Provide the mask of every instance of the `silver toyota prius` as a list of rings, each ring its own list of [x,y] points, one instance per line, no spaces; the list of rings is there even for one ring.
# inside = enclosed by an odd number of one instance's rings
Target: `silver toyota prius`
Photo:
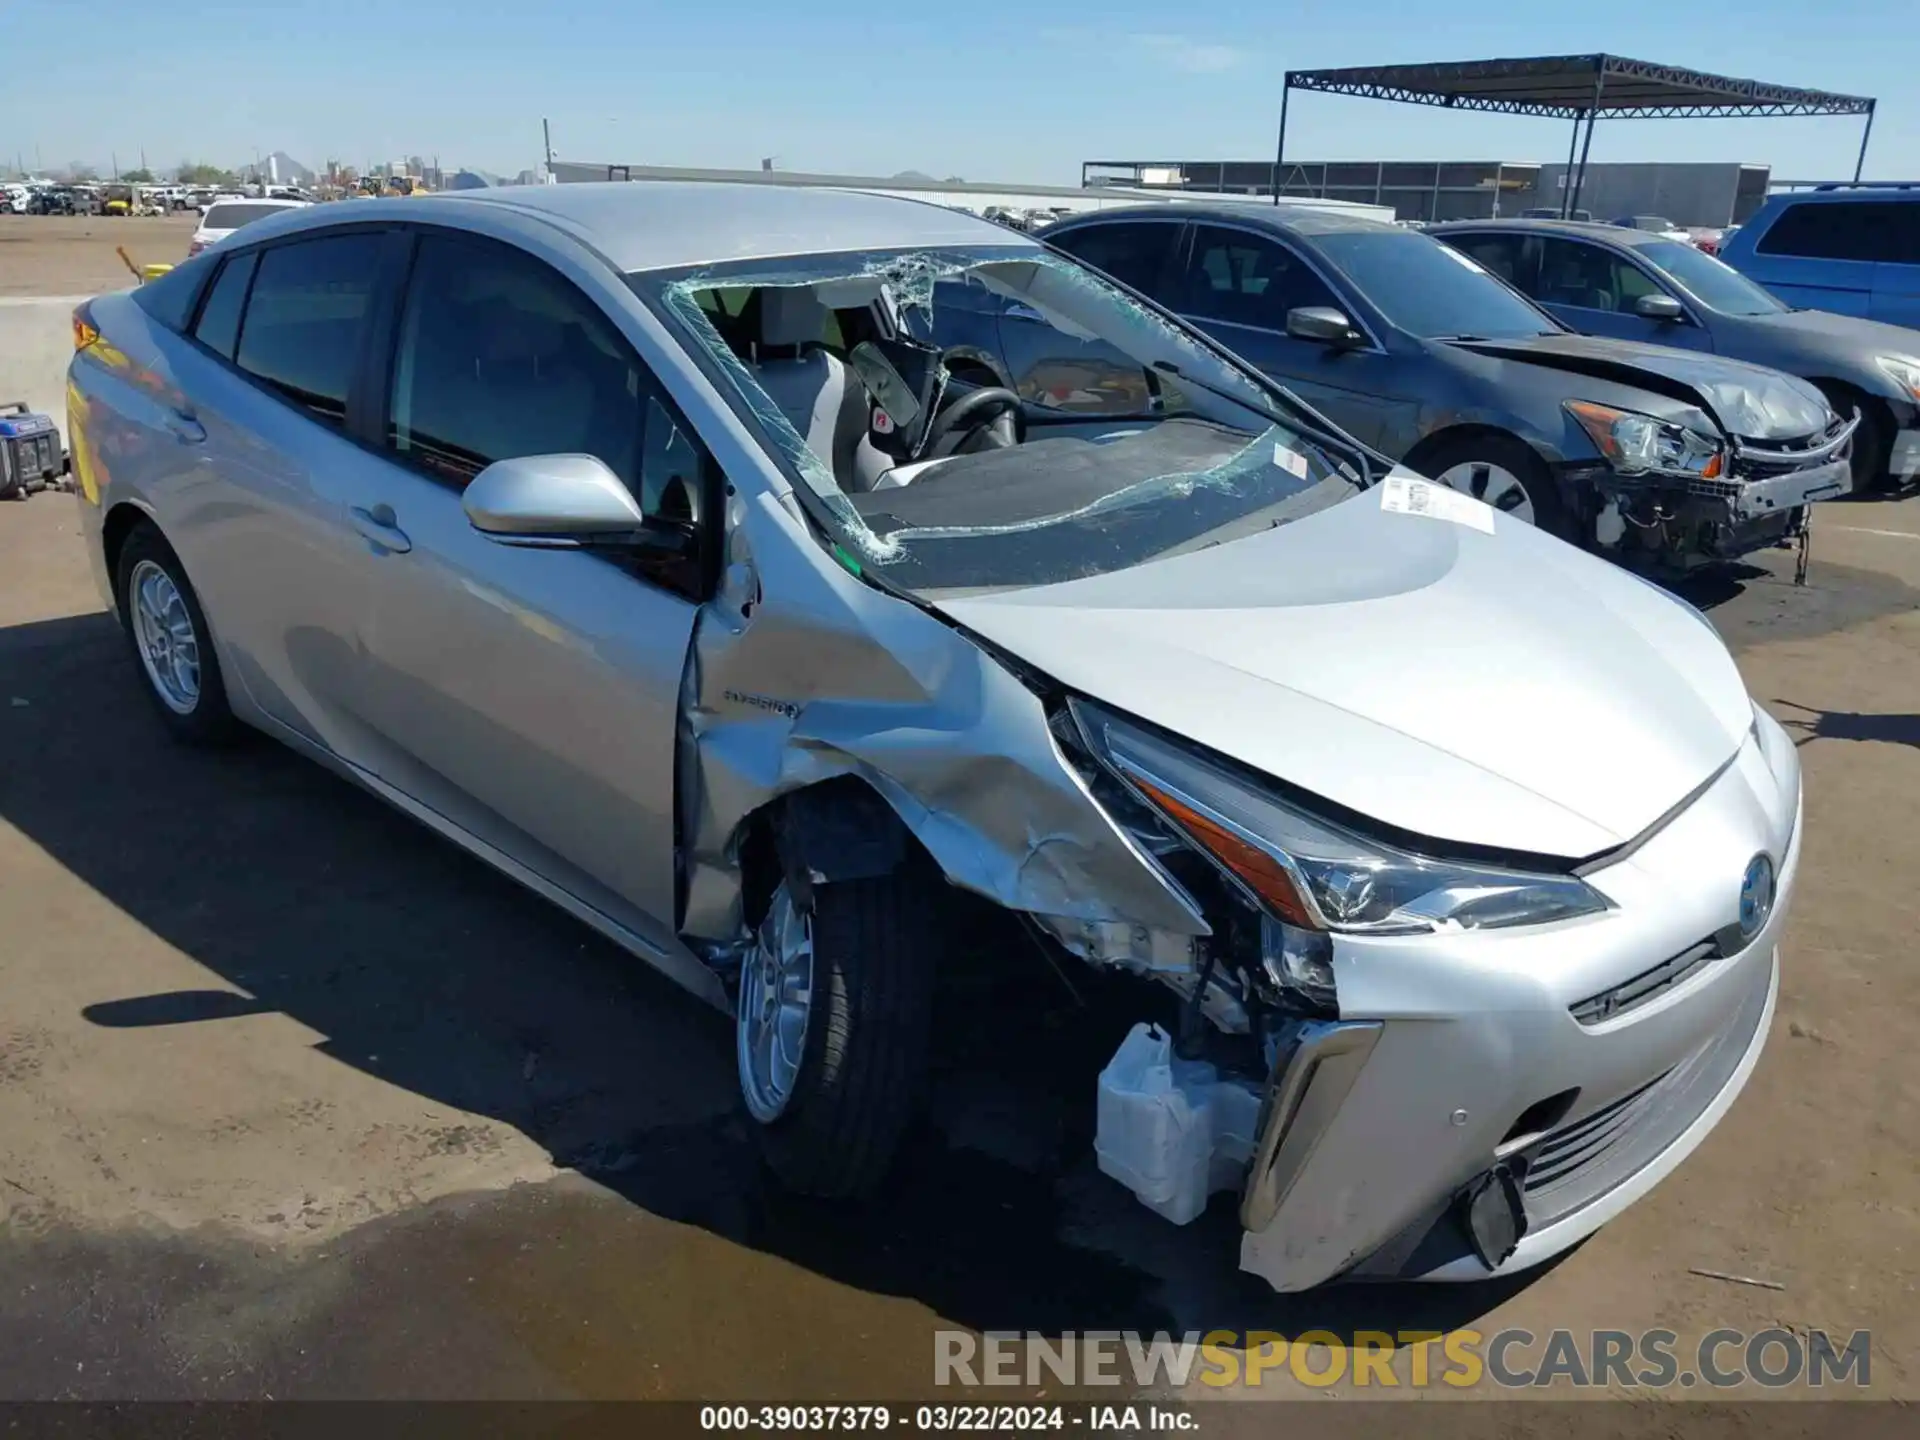
[[[933,205],[827,189],[646,183],[567,186],[306,208],[264,220],[154,282],[79,307],[67,399],[85,542],[158,719],[189,743],[260,729],[387,799],[735,1016],[742,1097],[773,1173],[800,1192],[849,1197],[878,1187],[916,1115],[942,970],[969,964],[968,916],[1024,925],[1033,967],[1092,965],[1137,999],[1140,1024],[1087,1089],[1100,1167],[1175,1224],[1223,1191],[1240,1207],[1243,1266],[1285,1291],[1358,1276],[1472,1279],[1534,1265],[1579,1241],[1670,1173],[1729,1110],[1765,1044],[1800,845],[1799,763],[1703,616],[1660,590],[1500,512],[1392,466],[1152,303],[1004,228]],[[1058,333],[1020,394],[932,338],[943,305]]]

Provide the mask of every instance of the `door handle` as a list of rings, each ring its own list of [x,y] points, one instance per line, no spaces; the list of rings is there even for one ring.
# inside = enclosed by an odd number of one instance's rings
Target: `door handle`
[[[349,514],[354,530],[379,550],[392,553],[408,553],[411,548],[410,538],[397,526],[392,508],[384,503],[369,508],[350,507]]]
[[[165,426],[182,443],[200,443],[205,441],[207,433],[204,427],[191,412],[179,409],[170,409],[165,418]]]

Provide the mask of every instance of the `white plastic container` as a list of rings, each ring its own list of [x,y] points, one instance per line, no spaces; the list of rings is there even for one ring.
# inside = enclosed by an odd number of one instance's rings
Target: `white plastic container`
[[[1130,1189],[1142,1203],[1174,1224],[1188,1224],[1204,1210],[1209,1196],[1212,1146],[1211,1101],[1217,1078],[1211,1066],[1174,1060],[1170,1036],[1154,1025],[1136,1024],[1099,1077],[1095,1149],[1100,1170]]]

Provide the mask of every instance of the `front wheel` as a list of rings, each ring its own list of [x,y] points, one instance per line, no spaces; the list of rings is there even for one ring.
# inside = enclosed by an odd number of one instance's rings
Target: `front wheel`
[[[1444,445],[1425,460],[1425,471],[1437,482],[1471,496],[1504,513],[1563,539],[1573,539],[1573,530],[1550,471],[1528,445],[1513,437],[1492,434],[1469,437]]]
[[[785,881],[775,890],[741,974],[736,1019],[737,1060],[742,1093],[770,1170],[792,1191],[827,1198],[861,1197],[879,1185],[895,1158],[923,1090],[931,1026],[933,962],[924,898],[905,874],[816,885],[803,903]]]

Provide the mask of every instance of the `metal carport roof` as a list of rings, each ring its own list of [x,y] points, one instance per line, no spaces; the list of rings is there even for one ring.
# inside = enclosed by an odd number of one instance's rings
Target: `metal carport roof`
[[[1288,97],[1296,89],[1466,110],[1562,118],[1574,121],[1574,141],[1568,152],[1572,167],[1575,147],[1580,149],[1579,165],[1568,191],[1568,211],[1576,207],[1594,122],[1599,118],[1666,118],[1861,115],[1867,117],[1854,176],[1858,180],[1871,131],[1876,99],[1741,79],[1601,53],[1595,54],[1371,66],[1286,72],[1275,161],[1275,197],[1279,197]],[[1580,145],[1580,124],[1586,123],[1585,145]]]

